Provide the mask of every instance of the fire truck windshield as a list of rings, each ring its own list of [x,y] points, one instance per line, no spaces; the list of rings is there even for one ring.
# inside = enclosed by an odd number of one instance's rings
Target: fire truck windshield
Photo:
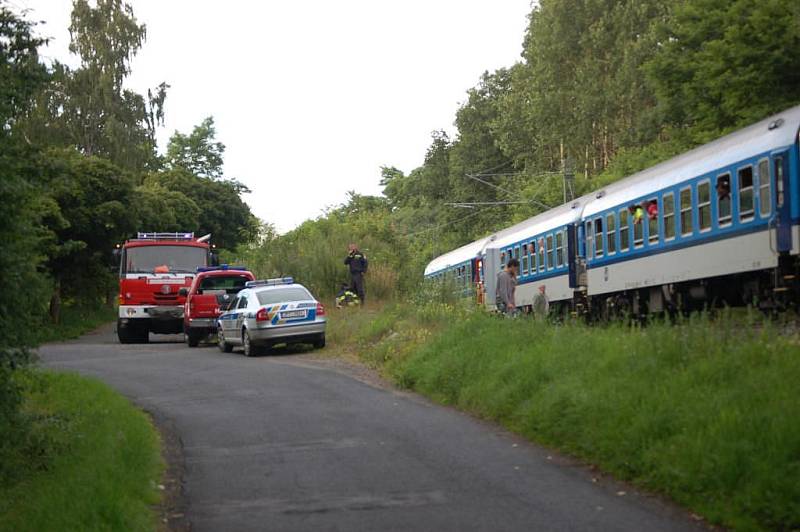
[[[194,273],[197,267],[207,266],[207,252],[206,247],[158,245],[151,246],[141,246],[126,248],[121,274],[132,273]]]

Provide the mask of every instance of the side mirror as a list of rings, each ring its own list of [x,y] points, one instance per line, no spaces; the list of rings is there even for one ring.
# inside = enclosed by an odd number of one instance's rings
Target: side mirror
[[[210,256],[210,260],[211,266],[219,266],[219,256],[218,252],[214,251],[212,251]]]
[[[189,292],[188,288],[184,287],[182,288],[180,288],[178,292],[178,295],[182,297],[186,297],[187,296]]]

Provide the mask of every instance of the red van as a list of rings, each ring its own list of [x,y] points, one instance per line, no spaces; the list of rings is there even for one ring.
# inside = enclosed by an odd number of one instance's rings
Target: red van
[[[219,315],[236,296],[239,291],[245,288],[245,283],[255,280],[254,275],[244,267],[222,265],[215,267],[198,268],[196,276],[188,289],[184,288],[180,292],[185,292],[186,300],[184,310],[184,331],[187,344],[191,347],[196,347],[201,340],[216,332],[215,324]]]

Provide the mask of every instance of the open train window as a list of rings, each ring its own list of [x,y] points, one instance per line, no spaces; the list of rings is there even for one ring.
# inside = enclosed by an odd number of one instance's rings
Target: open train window
[[[619,228],[620,238],[620,251],[624,252],[628,250],[630,246],[629,237],[629,212],[626,208],[619,211],[619,222],[620,230]]]
[[[522,248],[522,252],[521,267],[522,275],[528,275],[529,271],[528,264],[529,264],[528,249],[528,245],[523,243]]]
[[[603,241],[603,226],[602,219],[603,218],[599,217],[594,220],[595,249],[595,257],[600,259],[603,255],[604,250]]]
[[[636,218],[634,213],[632,213],[633,217],[634,215],[633,224],[634,248],[639,248],[643,246],[644,238],[644,223],[641,218]],[[630,207],[629,210],[630,213]]]
[[[662,201],[663,203],[663,214],[664,232],[665,242],[674,239],[676,233],[675,228],[675,211],[674,194],[672,193],[664,194]]]
[[[560,231],[556,235],[555,239],[556,247],[555,245],[556,257],[556,266],[560,267],[564,265],[564,233]]]
[[[759,193],[759,203],[760,215],[763,217],[768,216],[771,212],[771,180],[770,167],[768,159],[762,159],[759,163],[758,167]]]
[[[724,226],[731,224],[731,178],[730,173],[720,174],[716,179],[715,189],[716,193],[718,226]]]
[[[681,235],[686,236],[691,235],[693,231],[692,212],[692,192],[690,187],[680,190],[680,215]]]
[[[506,255],[505,251],[502,251],[500,255],[501,269],[506,263]]]
[[[646,202],[646,207],[645,209],[648,222],[648,239],[650,243],[657,243],[659,240],[659,228],[658,221],[659,206],[657,198],[652,198]]]
[[[593,258],[594,254],[593,241],[593,235],[592,222],[588,220],[585,224],[585,232],[586,248],[585,252],[587,261]]]
[[[546,265],[545,256],[545,243],[544,238],[540,238],[538,242],[538,268],[540,272],[545,270]]]
[[[546,246],[547,264],[547,268],[551,270],[554,266],[553,255],[553,238],[552,234],[546,236]]]
[[[748,166],[738,169],[737,173],[738,177],[739,217],[740,221],[748,221],[752,219],[754,214],[754,202],[753,179],[753,167],[748,165]]]
[[[697,188],[698,192],[698,214],[699,228],[701,232],[710,230],[711,226],[711,208],[710,185],[710,181],[706,180],[698,184]]]

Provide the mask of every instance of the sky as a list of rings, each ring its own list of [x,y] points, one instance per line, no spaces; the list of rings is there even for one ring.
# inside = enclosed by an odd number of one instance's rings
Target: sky
[[[511,65],[519,59],[531,0],[290,0],[128,0],[138,21],[147,25],[147,40],[134,60],[127,87],[142,93],[164,81],[170,85],[165,108],[165,126],[157,133],[161,152],[173,131],[189,132],[207,116],[214,116],[218,140],[226,145],[224,174],[242,182],[252,190],[245,198],[255,215],[284,232],[346,200],[347,191],[379,195],[380,166],[394,166],[407,172],[421,165],[433,130],[443,129],[453,136],[455,113],[483,72]],[[13,7],[30,9],[29,18],[46,22],[38,31],[52,40],[42,55],[75,66],[78,60],[68,52],[71,0],[8,0]]]

